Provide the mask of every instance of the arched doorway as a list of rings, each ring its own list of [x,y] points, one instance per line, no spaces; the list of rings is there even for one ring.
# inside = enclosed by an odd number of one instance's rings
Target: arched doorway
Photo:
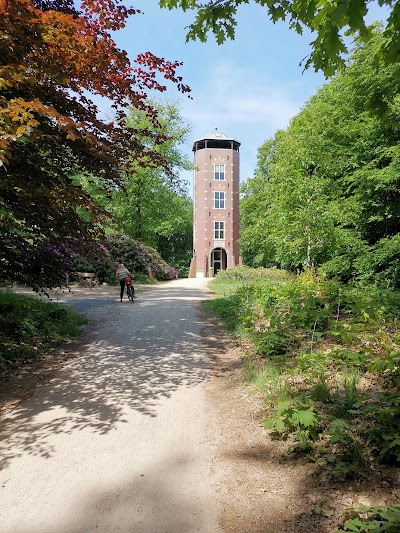
[[[213,275],[214,276],[216,275],[219,270],[226,270],[227,266],[227,254],[224,248],[216,248],[212,250],[211,257],[211,267]]]

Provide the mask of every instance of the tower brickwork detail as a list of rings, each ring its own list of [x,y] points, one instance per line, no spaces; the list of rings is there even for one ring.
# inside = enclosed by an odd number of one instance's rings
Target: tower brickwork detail
[[[241,263],[239,244],[240,231],[239,208],[240,158],[239,150],[240,143],[216,130],[203,138],[194,142],[193,148],[194,156],[194,230],[193,239],[194,247],[189,276],[194,277],[212,277],[220,270],[225,270]]]

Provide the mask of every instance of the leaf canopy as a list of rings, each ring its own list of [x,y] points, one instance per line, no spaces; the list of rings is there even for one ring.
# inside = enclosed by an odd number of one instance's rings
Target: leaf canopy
[[[290,28],[301,35],[306,27],[312,32],[311,52],[305,63],[305,68],[313,67],[317,71],[322,70],[328,78],[342,68],[349,49],[347,35],[356,35],[368,41],[370,33],[366,25],[366,19],[368,11],[368,0],[343,0],[339,3],[328,0],[299,0],[292,2],[285,0],[253,0],[262,7],[273,23],[284,21],[288,22]],[[209,33],[214,34],[217,43],[221,44],[228,39],[234,39],[239,6],[249,4],[249,0],[212,0],[204,2],[193,0],[160,0],[161,7],[171,9],[178,8],[194,12],[194,20],[189,26],[186,37],[187,41],[198,39],[203,42],[207,41]],[[379,5],[388,9],[388,17],[383,34],[384,40],[379,52],[386,64],[398,63],[400,59],[400,5],[393,0],[380,0]]]
[[[119,0],[85,0],[79,3],[72,0],[0,0],[0,237],[4,244],[0,257],[0,278],[41,284],[46,277],[44,264],[56,259],[48,254],[49,243],[61,243],[73,234],[80,242],[93,241],[105,216],[95,201],[71,178],[79,172],[95,175],[110,191],[123,185],[122,175],[128,160],[133,154],[147,161],[148,165],[167,166],[165,157],[153,147],[165,141],[165,136],[158,125],[157,112],[147,100],[149,90],[165,91],[167,82],[173,82],[183,93],[190,90],[176,73],[180,64],[157,57],[150,52],[143,52],[132,64],[125,52],[116,46],[112,33],[124,27],[127,17],[139,13]],[[130,106],[146,112],[152,125],[153,146],[149,149],[144,138],[134,137],[125,121],[126,111]],[[94,96],[111,105],[112,117],[103,118],[93,100]],[[60,259],[54,268],[61,278],[65,272],[65,262]],[[36,270],[30,269],[28,265],[37,265]]]

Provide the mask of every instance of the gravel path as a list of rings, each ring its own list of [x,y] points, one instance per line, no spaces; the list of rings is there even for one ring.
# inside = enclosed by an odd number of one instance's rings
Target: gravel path
[[[5,533],[66,533],[79,532],[182,533],[219,531],[215,486],[218,475],[215,463],[215,447],[212,436],[216,431],[204,389],[210,373],[213,354],[204,339],[209,336],[199,301],[206,297],[206,280],[191,279],[174,281],[147,289],[133,305],[127,301],[120,303],[116,292],[86,291],[85,297],[70,295],[63,299],[94,320],[77,358],[66,364],[48,384],[2,419],[0,431],[0,532]]]

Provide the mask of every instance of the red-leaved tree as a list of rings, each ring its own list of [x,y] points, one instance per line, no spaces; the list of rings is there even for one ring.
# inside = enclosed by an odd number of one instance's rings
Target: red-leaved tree
[[[157,114],[146,101],[149,89],[166,90],[165,82],[174,82],[182,92],[190,91],[175,72],[181,63],[167,61],[147,52],[139,55],[132,63],[124,50],[118,49],[110,32],[122,29],[129,15],[134,15],[137,11],[122,4],[120,0],[82,0],[79,8],[74,0],[0,0],[0,240],[0,279],[26,282],[36,286],[53,286],[61,281],[69,263],[52,255],[52,243],[75,243],[74,255],[79,243],[85,242],[85,251],[98,235],[99,223],[104,215],[95,203],[74,181],[74,175],[84,172],[94,176],[109,188],[118,187],[128,151],[143,158],[147,148],[141,144],[139,135],[132,136],[124,120],[127,106],[145,110],[157,125]],[[108,99],[114,111],[114,118],[103,120],[92,100],[94,94]],[[158,153],[149,153],[146,159],[164,165]],[[146,134],[162,141],[163,135],[154,129]]]

